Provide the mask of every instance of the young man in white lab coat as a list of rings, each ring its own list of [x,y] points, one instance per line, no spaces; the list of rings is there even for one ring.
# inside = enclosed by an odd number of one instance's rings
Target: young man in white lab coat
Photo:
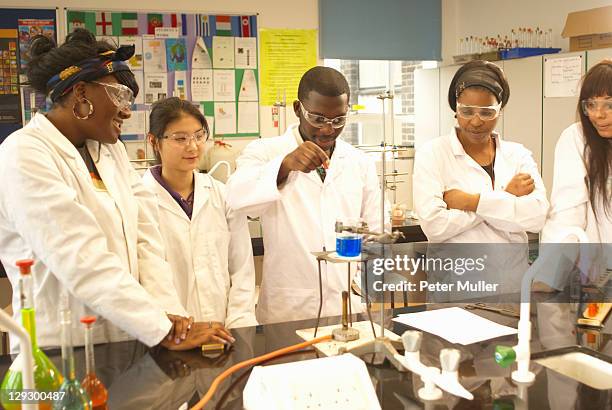
[[[319,302],[317,259],[310,252],[335,249],[335,221],[362,218],[375,231],[381,231],[380,190],[374,164],[360,151],[338,138],[344,128],[349,108],[350,90],[345,78],[336,70],[325,67],[314,67],[305,73],[299,84],[298,99],[292,105],[300,124],[291,125],[282,136],[257,140],[249,144],[237,160],[237,169],[228,182],[228,200],[232,209],[245,211],[251,216],[261,216],[265,252],[263,267],[263,276],[256,316],[261,324],[317,317]],[[337,315],[341,313],[341,291],[348,289],[346,264],[322,264],[323,290],[323,316]],[[360,310],[359,298],[353,298],[353,312]]]

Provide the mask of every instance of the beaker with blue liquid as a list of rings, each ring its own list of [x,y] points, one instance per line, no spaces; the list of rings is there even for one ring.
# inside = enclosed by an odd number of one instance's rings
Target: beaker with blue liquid
[[[350,218],[343,223],[339,219],[336,223],[336,252],[339,257],[360,257],[362,245],[362,235],[358,230],[361,226],[360,220],[356,219]]]
[[[345,257],[356,257],[361,254],[362,240],[362,235],[358,234],[350,233],[342,233],[337,235],[336,240],[336,252],[338,256]]]

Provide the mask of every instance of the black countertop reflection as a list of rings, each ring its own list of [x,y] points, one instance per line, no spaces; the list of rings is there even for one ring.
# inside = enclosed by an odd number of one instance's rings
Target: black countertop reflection
[[[183,352],[172,352],[159,348],[149,349],[136,341],[95,345],[96,373],[109,389],[109,409],[176,409],[185,402],[193,405],[204,395],[215,377],[229,367],[239,362],[302,341],[294,332],[299,329],[314,327],[315,321],[310,320],[231,330],[237,340],[231,351],[215,359],[203,357],[198,350]],[[461,351],[460,382],[474,394],[474,400],[470,401],[445,394],[441,401],[425,404],[418,398],[417,391],[422,385],[421,379],[409,373],[399,373],[387,363],[379,364],[368,363],[368,368],[380,402],[383,409],[512,409],[516,408],[545,409],[612,409],[612,390],[597,390],[533,363],[532,368],[536,374],[535,382],[527,388],[528,408],[517,401],[518,388],[510,378],[512,368],[502,369],[493,360],[495,345],[516,345],[516,335],[465,346],[454,345],[434,335],[424,334],[420,358],[425,364],[439,366],[438,356],[441,348],[454,347]],[[532,305],[532,321],[534,328],[532,336],[532,352],[546,351],[565,346],[583,345],[612,357],[612,345],[610,332],[585,330],[574,326],[576,317],[571,304],[538,303]],[[207,409],[242,409],[242,393],[251,370],[246,369],[238,372],[223,382]],[[517,319],[486,311],[472,310],[472,312],[502,324],[516,327]],[[317,353],[313,349],[267,362],[271,364],[317,358]],[[76,348],[75,355],[78,377],[83,378],[85,361],[83,348]],[[387,312],[387,328],[401,335],[407,327],[391,321],[391,312]],[[11,356],[0,356],[0,374],[4,374],[11,362]],[[61,371],[61,358],[58,350],[49,350],[48,354]],[[393,310],[394,314],[424,310],[423,306]],[[322,325],[338,323],[340,318],[325,318]],[[452,305],[429,305],[428,309],[444,308]]]

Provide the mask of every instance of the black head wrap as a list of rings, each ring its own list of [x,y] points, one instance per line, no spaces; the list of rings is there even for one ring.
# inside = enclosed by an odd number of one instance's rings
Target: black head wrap
[[[509,98],[510,91],[508,83],[501,69],[496,65],[487,61],[478,60],[467,63],[458,70],[450,84],[448,96],[449,105],[454,112],[456,108],[457,99],[464,90],[470,87],[481,87],[490,91],[496,98],[498,102],[505,106]]]

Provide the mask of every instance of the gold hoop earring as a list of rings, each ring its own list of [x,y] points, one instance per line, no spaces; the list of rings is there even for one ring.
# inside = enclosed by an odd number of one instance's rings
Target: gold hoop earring
[[[94,110],[93,104],[86,98],[84,96],[80,101],[76,102],[73,106],[73,113],[74,117],[80,120],[86,120],[93,114]],[[88,112],[85,116],[80,116],[80,115],[77,109],[77,105],[81,103],[87,103],[89,107]]]

